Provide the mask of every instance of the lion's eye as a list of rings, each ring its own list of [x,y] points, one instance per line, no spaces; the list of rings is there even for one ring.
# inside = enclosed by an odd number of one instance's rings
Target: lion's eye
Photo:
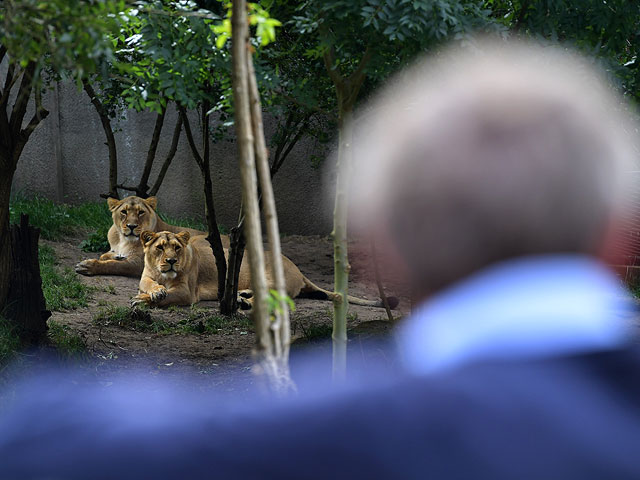
[[[159,250],[163,251],[164,249],[165,248],[161,245],[158,245],[156,248]]]
[[[182,247],[178,245],[176,247],[175,245],[175,250],[176,252],[181,250]]]
[[[139,217],[143,216],[145,213],[144,211],[140,211],[138,215],[139,215]]]
[[[127,211],[126,210],[122,210],[121,213],[122,216],[126,216],[127,215]]]

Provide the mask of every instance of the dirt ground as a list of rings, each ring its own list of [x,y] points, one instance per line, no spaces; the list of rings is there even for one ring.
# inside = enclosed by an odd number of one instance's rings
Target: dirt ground
[[[211,387],[225,387],[233,377],[235,386],[243,378],[251,384],[251,353],[255,338],[247,314],[239,313],[240,317],[224,323],[217,333],[153,333],[95,321],[96,314],[111,306],[129,306],[131,297],[137,293],[138,279],[116,276],[80,277],[82,282],[94,288],[88,306],[74,310],[53,313],[50,320],[66,326],[84,339],[93,369],[107,378],[127,370],[141,370],[153,377],[178,379],[189,373],[195,374]],[[283,253],[295,262],[306,276],[320,286],[331,290],[333,283],[333,261],[331,238],[319,236],[289,236],[282,239]],[[330,332],[332,305],[329,301],[295,298],[296,309],[292,316],[293,350],[309,343],[308,338],[319,331]],[[350,244],[351,273],[350,278],[350,294],[369,299],[378,298],[370,251],[355,244]],[[348,325],[351,339],[387,333],[392,329],[384,309],[349,305]],[[78,246],[82,238],[74,238],[64,242],[45,242],[54,248],[62,267],[72,267],[82,259],[98,257],[82,251]],[[382,264],[381,269],[387,294],[399,297],[400,303],[393,315],[397,318],[405,316],[410,312],[410,302],[405,284],[395,277]],[[193,312],[189,307],[168,309],[150,309],[151,318],[175,325]],[[200,302],[197,315],[217,314],[218,302]]]

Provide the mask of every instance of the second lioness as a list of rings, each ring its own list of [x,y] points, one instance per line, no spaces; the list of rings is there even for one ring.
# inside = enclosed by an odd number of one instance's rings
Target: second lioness
[[[130,196],[120,200],[110,198],[106,199],[112,215],[113,223],[108,232],[108,239],[110,246],[110,251],[102,255],[97,259],[87,259],[80,262],[75,266],[75,271],[80,274],[87,275],[120,275],[134,277],[140,277],[144,268],[144,254],[142,245],[140,241],[140,233],[145,230],[152,231],[169,231],[174,232],[187,231],[192,235],[206,235],[206,233],[198,230],[174,226],[166,223],[156,214],[157,201],[155,197],[150,197],[145,199],[135,196]],[[228,247],[229,241],[227,236],[221,235],[223,246]]]
[[[144,250],[144,268],[139,287],[139,293],[133,300],[134,304],[144,303],[157,306],[180,305],[189,305],[202,300],[218,300],[218,281],[215,260],[208,242],[203,235],[192,236],[185,231],[179,233],[143,231],[140,237]],[[286,294],[293,299],[303,293],[312,294],[318,298],[333,299],[335,294],[317,286],[304,276],[293,262],[283,255],[282,257],[285,276]],[[241,294],[250,297],[251,281],[248,260],[242,263],[239,276],[238,289]],[[349,296],[348,302],[360,305],[382,307],[382,303]],[[270,259],[267,255],[266,260],[267,283],[272,288],[274,284]],[[397,304],[398,300],[390,296],[389,300],[393,309]],[[250,306],[250,300],[240,298],[246,306]]]

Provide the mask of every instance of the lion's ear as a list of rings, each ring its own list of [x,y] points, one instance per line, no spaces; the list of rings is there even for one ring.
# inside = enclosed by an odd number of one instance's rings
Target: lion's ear
[[[190,233],[187,231],[183,231],[176,234],[176,238],[178,238],[181,243],[182,243],[186,246],[188,244],[190,237]]]
[[[112,197],[108,197],[107,200],[108,206],[110,210],[111,211],[112,211],[116,208],[117,208],[120,203],[120,200],[117,199]]]
[[[149,197],[143,200],[147,203],[148,206],[154,210],[156,210],[157,206],[157,199],[154,195],[153,197]]]
[[[156,236],[155,232],[154,232],[146,230],[140,234],[140,238],[142,243],[145,247],[156,238]]]

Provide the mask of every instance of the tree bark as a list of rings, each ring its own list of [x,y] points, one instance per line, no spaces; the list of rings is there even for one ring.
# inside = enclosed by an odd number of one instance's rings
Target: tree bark
[[[152,167],[155,160],[158,145],[165,118],[166,110],[166,104],[160,113],[157,114],[156,120],[143,171],[139,182],[135,190],[136,191],[136,195],[142,198],[147,198],[149,195],[148,191],[150,187],[149,187],[148,183]]]
[[[116,142],[110,120],[106,110],[101,102],[92,86],[85,80],[83,80],[83,86],[85,91],[88,95],[98,114],[106,137],[109,155],[109,193],[100,195],[103,197],[119,198],[117,178],[118,176],[118,166]]]
[[[228,265],[226,283],[224,293],[220,305],[221,313],[225,315],[230,315],[234,313],[238,310],[238,301],[237,303],[239,275],[244,255],[246,244],[246,240],[244,234],[244,220],[240,220],[237,226],[232,229],[230,235],[230,243]]]
[[[276,383],[276,391],[283,393],[289,390],[295,390],[295,385],[291,379],[288,365],[290,338],[290,328],[289,307],[286,300],[287,294],[282,258],[277,214],[265,141],[260,99],[251,53],[247,57],[247,69],[252,126],[255,145],[255,159],[262,197],[262,203],[268,240],[270,246],[272,275],[275,281],[275,288],[278,293],[279,308],[276,308],[274,314],[275,320],[270,323],[270,332],[271,337],[270,346],[272,350],[263,360],[271,371],[270,376],[274,378]]]
[[[324,51],[323,58],[327,72],[333,83],[335,88],[338,107],[339,143],[338,152],[336,190],[334,209],[334,223],[332,232],[334,247],[334,291],[336,295],[334,301],[333,338],[333,377],[336,382],[344,381],[346,374],[347,341],[346,320],[348,309],[347,297],[348,293],[348,278],[350,267],[348,260],[347,225],[347,206],[348,180],[352,154],[351,147],[353,139],[352,120],[353,109],[357,100],[358,94],[366,76],[365,69],[371,57],[371,49],[367,48],[355,71],[347,77],[343,77],[335,65],[335,52],[332,46]]]
[[[157,193],[165,177],[167,171],[171,163],[175,157],[180,136],[182,129],[182,115],[179,114],[174,130],[172,138],[172,142],[169,151],[166,156],[160,171],[153,186],[149,192],[149,196],[155,196]]]
[[[248,64],[249,46],[246,4],[245,0],[234,0],[232,8],[232,81],[238,144],[238,157],[242,182],[247,244],[252,282],[253,298],[252,316],[256,327],[256,354],[258,363],[268,380],[269,386],[277,393],[283,392],[286,388],[276,368],[277,362],[273,354],[274,348],[270,325],[270,318],[267,306],[267,288],[258,199],[254,143],[255,141],[251,117],[250,96],[250,83],[248,79]]]
[[[28,216],[23,214],[19,225],[12,225],[10,230],[11,260],[11,279],[6,310],[6,316],[15,327],[22,342],[28,344],[39,344],[46,338],[47,326],[47,319],[51,316],[51,312],[47,310],[42,288],[42,283],[38,259],[38,242],[40,230],[28,225]]]
[[[34,98],[35,106],[34,114],[24,128],[23,121],[26,114],[28,102],[36,84],[37,68],[35,63],[31,62],[22,70],[13,63],[9,64],[3,88],[0,94],[0,312],[3,312],[6,306],[11,276],[11,258],[9,224],[9,205],[12,180],[21,154],[35,128],[45,119],[49,112],[42,106],[41,87],[36,85]],[[15,99],[10,116],[8,112],[8,101],[11,97]],[[21,82],[14,98],[11,91],[21,77]]]
[[[13,171],[8,171],[8,161],[2,158],[2,153],[0,153],[0,163],[2,174],[0,177],[0,313],[2,313],[5,306],[8,295],[11,275],[11,245],[9,229],[9,207],[11,186],[13,175]]]
[[[179,108],[188,142],[190,146],[193,156],[200,169],[204,180],[205,210],[208,229],[208,235],[207,239],[211,246],[215,259],[218,272],[218,299],[222,298],[224,294],[224,290],[227,268],[227,264],[220,236],[217,222],[213,197],[213,186],[210,173],[209,160],[209,143],[207,106],[205,102],[202,107],[202,120],[203,148],[204,157],[200,155],[194,141],[189,121],[185,110],[181,105]]]

